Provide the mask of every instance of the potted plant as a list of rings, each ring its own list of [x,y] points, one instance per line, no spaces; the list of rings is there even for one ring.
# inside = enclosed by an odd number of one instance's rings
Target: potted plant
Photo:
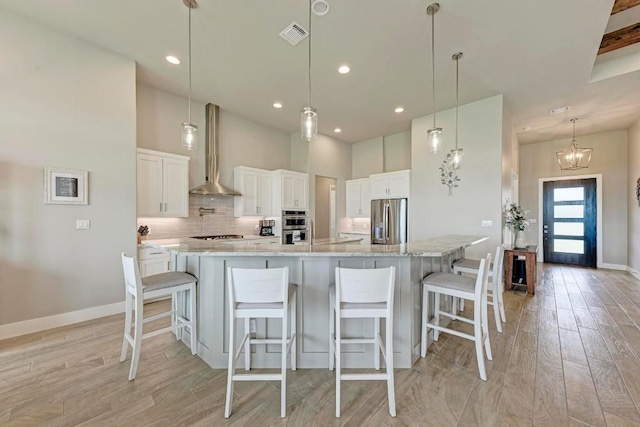
[[[512,230],[515,236],[514,243],[514,248],[526,248],[527,245],[525,233],[529,226],[529,221],[527,217],[529,211],[524,209],[519,205],[515,203],[511,203],[507,200],[504,211],[504,215],[505,225]]]

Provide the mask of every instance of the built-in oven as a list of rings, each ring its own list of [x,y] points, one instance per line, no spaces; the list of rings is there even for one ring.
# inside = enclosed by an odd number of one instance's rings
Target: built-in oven
[[[309,242],[310,233],[309,232],[309,223],[307,215],[307,211],[289,210],[282,210],[282,244],[304,244]]]

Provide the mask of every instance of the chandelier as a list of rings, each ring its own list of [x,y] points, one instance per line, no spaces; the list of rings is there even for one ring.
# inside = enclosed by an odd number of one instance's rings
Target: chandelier
[[[556,152],[557,159],[560,166],[561,170],[575,170],[588,168],[590,163],[593,149],[591,148],[579,148],[575,136],[575,124],[578,118],[574,118],[570,120],[573,124],[573,137],[569,147],[564,150]]]

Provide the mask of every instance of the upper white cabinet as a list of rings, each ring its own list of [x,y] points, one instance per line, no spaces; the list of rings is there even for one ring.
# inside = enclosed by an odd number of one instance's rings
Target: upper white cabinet
[[[370,213],[371,200],[370,193],[370,181],[369,177],[364,179],[346,180],[346,217],[357,217],[370,218]]]
[[[272,172],[273,182],[273,207],[275,216],[280,216],[278,210],[308,210],[309,206],[309,195],[308,188],[309,182],[307,174],[292,171],[282,170],[277,170]]]
[[[188,179],[188,167],[189,157],[138,148],[137,153],[137,216],[189,217]]]
[[[404,198],[408,198],[410,194],[410,169],[401,171],[378,174],[370,175],[370,185],[371,199]]]
[[[272,173],[269,171],[241,166],[234,168],[234,189],[240,192],[242,196],[234,198],[234,217],[251,216],[272,216]]]

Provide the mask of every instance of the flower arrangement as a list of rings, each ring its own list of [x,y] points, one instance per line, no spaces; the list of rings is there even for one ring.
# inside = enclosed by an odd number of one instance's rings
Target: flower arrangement
[[[529,226],[529,221],[527,217],[529,211],[524,209],[516,203],[511,203],[507,200],[505,207],[504,212],[505,225],[515,232],[522,231],[526,230]]]

